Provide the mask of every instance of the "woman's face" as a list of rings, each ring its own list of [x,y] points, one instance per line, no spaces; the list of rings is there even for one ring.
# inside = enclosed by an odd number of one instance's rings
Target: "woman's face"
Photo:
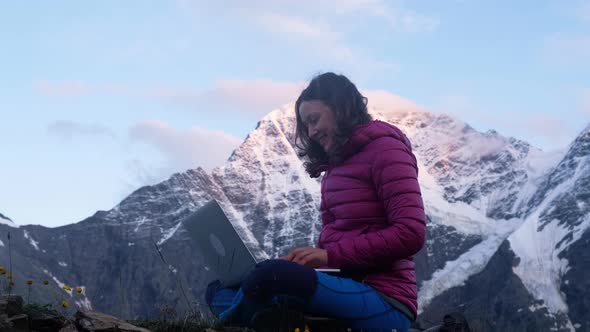
[[[301,103],[298,111],[304,127],[307,128],[309,138],[321,145],[327,154],[334,145],[337,129],[336,116],[332,109],[321,101],[317,100],[312,100],[310,101],[304,101]]]

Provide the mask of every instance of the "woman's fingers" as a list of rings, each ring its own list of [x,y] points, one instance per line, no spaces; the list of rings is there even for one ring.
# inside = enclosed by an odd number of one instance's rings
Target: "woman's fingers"
[[[301,254],[298,258],[297,263],[309,267],[315,268],[326,264],[327,263],[323,257],[323,250],[315,248],[313,248]]]
[[[308,251],[301,251],[296,257],[293,261],[301,265],[306,265],[313,257],[314,251],[310,250],[306,250]]]
[[[300,247],[302,248],[297,248],[290,251],[288,255],[284,256],[284,258],[285,260],[294,261],[295,257],[298,257],[301,253],[306,251],[310,249],[315,249],[312,247]],[[281,259],[283,259],[282,257]]]
[[[302,247],[291,250],[288,255],[279,258],[282,259],[294,262],[298,264],[310,267],[316,267],[321,266],[327,264],[327,258],[325,254],[325,250],[313,247]]]

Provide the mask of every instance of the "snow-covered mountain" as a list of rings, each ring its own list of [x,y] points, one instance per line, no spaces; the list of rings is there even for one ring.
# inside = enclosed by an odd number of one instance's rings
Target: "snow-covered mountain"
[[[419,286],[420,323],[424,326],[440,320],[443,314],[453,310],[463,311],[482,331],[493,330],[590,330],[587,271],[590,260],[582,253],[589,249],[590,171],[590,126],[564,152],[547,154],[520,140],[504,137],[493,131],[482,133],[451,116],[426,112],[408,102],[397,105],[369,109],[374,117],[397,125],[409,136],[419,163],[419,176],[428,217],[428,238],[425,247],[416,257]],[[176,174],[159,184],[138,189],[110,211],[101,211],[79,223],[51,229],[29,225],[16,228],[0,224],[2,234],[9,228],[13,235],[13,250],[23,262],[13,260],[14,267],[23,277],[50,278],[60,282],[87,286],[85,305],[126,317],[156,315],[160,305],[174,304],[180,311],[201,301],[204,287],[215,275],[214,268],[204,265],[196,247],[188,238],[180,223],[183,218],[213,197],[219,201],[246,243],[260,259],[280,256],[293,247],[314,244],[320,231],[319,200],[319,182],[306,174],[293,146],[294,114],[290,104],[265,116],[223,166],[214,169],[210,174],[199,168]],[[7,257],[5,247],[0,246],[0,257]],[[181,294],[180,287],[188,291],[188,300]]]
[[[572,325],[578,327],[590,328],[587,311],[588,305],[587,294],[590,284],[582,274],[590,268],[587,255],[589,235],[587,231],[590,224],[590,126],[575,139],[569,147],[565,155],[553,169],[545,175],[525,208],[526,212],[522,226],[509,237],[510,244],[515,253],[521,260],[514,270],[531,293],[537,298],[542,299],[550,312],[567,314]]]

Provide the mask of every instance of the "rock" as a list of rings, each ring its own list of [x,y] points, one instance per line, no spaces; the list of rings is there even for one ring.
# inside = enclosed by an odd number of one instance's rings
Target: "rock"
[[[76,323],[80,330],[86,332],[92,332],[96,331],[105,332],[150,332],[150,330],[132,325],[115,317],[93,310],[78,310],[75,315],[76,319]]]
[[[58,331],[66,323],[66,319],[58,312],[54,310],[49,310],[49,311],[30,313],[31,326],[31,330],[39,332],[51,332]]]
[[[67,323],[61,329],[60,328],[58,332],[80,332],[74,323]],[[51,330],[54,331],[56,330]]]
[[[25,314],[17,314],[7,319],[8,322],[12,324],[12,328],[16,331],[23,332],[27,332],[29,331],[29,327],[28,316]]]
[[[6,312],[7,302],[7,301],[3,295],[1,298],[0,296],[0,313],[2,313]]]
[[[21,296],[11,295],[9,296],[2,296],[0,299],[0,310],[3,306],[3,302],[7,302],[6,303],[3,313],[6,313],[9,317],[20,314],[23,312],[23,299]]]
[[[8,321],[8,316],[5,314],[1,314],[0,317],[0,331],[8,331],[12,328],[13,324],[12,323]]]

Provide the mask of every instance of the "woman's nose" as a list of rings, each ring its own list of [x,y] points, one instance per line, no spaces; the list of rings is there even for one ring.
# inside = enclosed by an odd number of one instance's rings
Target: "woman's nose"
[[[308,135],[310,138],[314,138],[314,137],[317,132],[317,131],[314,126],[309,126],[308,131]]]

